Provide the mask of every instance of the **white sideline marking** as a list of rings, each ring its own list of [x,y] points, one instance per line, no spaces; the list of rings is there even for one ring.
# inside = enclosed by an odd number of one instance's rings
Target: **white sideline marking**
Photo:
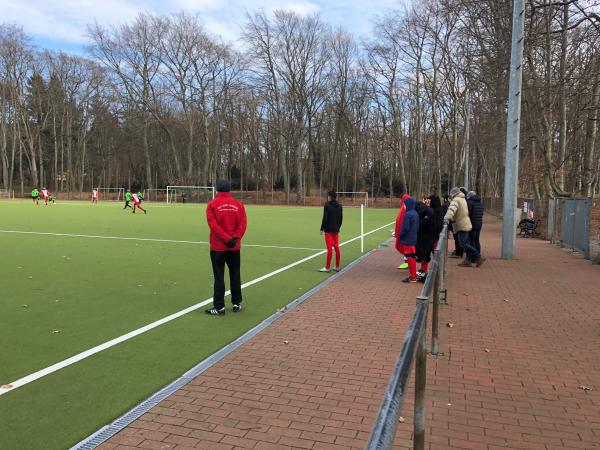
[[[203,241],[173,240],[165,239],[143,238],[96,235],[73,234],[67,233],[35,232],[31,231],[9,230],[0,230],[0,233],[29,234],[30,235],[46,235],[53,236],[74,237],[104,239],[142,241],[156,242],[173,243],[177,243],[198,244],[209,245],[209,242]],[[248,247],[284,249],[317,251],[322,249],[300,247],[284,246],[249,244],[244,243],[243,246]]]
[[[203,301],[172,314],[118,337],[68,358],[10,383],[4,385],[0,387],[0,396],[55,372],[109,348],[142,334],[159,326],[174,320],[207,305],[213,301],[212,297]],[[242,284],[242,289],[251,286],[326,253],[326,250],[322,250],[314,254],[287,265],[269,273]],[[363,234],[363,236],[367,236],[391,225],[396,222],[391,222],[380,227]],[[339,244],[343,246],[361,238],[361,235]],[[230,295],[230,291],[226,291],[225,296]]]

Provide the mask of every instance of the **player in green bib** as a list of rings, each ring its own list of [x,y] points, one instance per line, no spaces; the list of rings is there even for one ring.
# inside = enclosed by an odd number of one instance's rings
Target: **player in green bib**
[[[129,208],[133,208],[130,206],[131,198],[131,193],[128,189],[124,197],[125,201],[125,205],[123,209]]]
[[[34,188],[31,193],[32,199],[34,204],[39,204],[39,192],[37,188]]]

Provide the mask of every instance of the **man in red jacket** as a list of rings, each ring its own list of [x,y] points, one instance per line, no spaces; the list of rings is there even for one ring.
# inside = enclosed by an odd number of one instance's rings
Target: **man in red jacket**
[[[207,221],[210,231],[210,253],[214,277],[213,307],[204,311],[209,315],[225,315],[225,309],[224,296],[225,292],[224,273],[226,264],[229,270],[231,295],[233,306],[233,313],[241,310],[242,295],[241,290],[240,257],[241,240],[246,230],[247,220],[245,209],[243,204],[234,199],[230,193],[230,184],[228,180],[219,179],[216,183],[217,196],[208,203],[206,211]]]
[[[396,221],[394,235],[396,242],[395,246],[398,251],[403,254],[401,247],[399,243],[398,237],[399,237],[401,232],[404,216],[406,212],[406,207],[404,203],[406,199],[411,197],[407,194],[403,194],[401,198],[401,207],[398,215]],[[404,255],[403,262],[397,269],[407,269],[408,267],[407,259]]]

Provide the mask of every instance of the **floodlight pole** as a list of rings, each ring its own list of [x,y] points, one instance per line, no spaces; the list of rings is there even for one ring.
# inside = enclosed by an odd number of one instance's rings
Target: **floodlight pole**
[[[467,89],[465,96],[466,108],[465,129],[464,144],[465,158],[464,181],[463,185],[468,192],[469,190],[469,174],[470,168],[469,164],[470,160],[470,131],[471,111],[471,107],[469,91]]]
[[[522,67],[524,43],[525,0],[514,0],[513,15],[512,41],[507,122],[505,157],[504,193],[503,200],[503,229],[501,255],[502,259],[515,259],[516,230],[516,217],[518,186],[519,160],[520,125],[522,90]]]

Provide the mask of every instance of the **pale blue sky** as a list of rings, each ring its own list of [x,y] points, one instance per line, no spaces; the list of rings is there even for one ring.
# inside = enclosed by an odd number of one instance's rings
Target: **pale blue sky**
[[[141,11],[170,14],[182,11],[200,14],[210,32],[217,34],[230,42],[237,39],[246,9],[252,12],[262,9],[268,12],[278,9],[288,9],[303,14],[319,12],[324,20],[330,24],[342,26],[360,38],[368,34],[372,27],[372,22],[375,15],[383,15],[388,8],[397,7],[402,0],[375,0],[367,1],[319,0],[158,0],[0,0],[0,22],[8,22],[22,26],[25,32],[32,37],[37,46],[78,53],[82,52],[86,43],[86,25],[96,20],[103,25],[119,24],[132,19]]]

